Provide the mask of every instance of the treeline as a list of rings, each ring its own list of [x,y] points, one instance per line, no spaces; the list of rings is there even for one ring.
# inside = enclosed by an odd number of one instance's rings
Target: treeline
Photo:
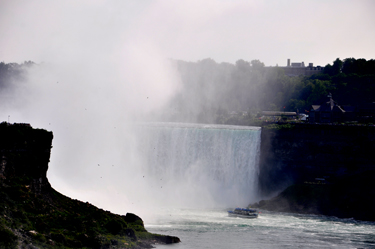
[[[171,104],[174,108],[171,112],[172,120],[192,122],[215,123],[230,123],[230,119],[234,113],[245,113],[243,120],[235,120],[231,123],[248,123],[261,111],[298,111],[302,113],[309,110],[312,104],[320,104],[330,92],[340,105],[356,106],[363,103],[370,103],[375,101],[375,60],[370,60],[349,58],[342,60],[338,59],[324,68],[323,73],[313,75],[308,77],[304,76],[291,77],[286,75],[282,67],[265,67],[263,63],[258,60],[249,61],[239,60],[234,64],[226,63],[217,63],[211,59],[206,59],[196,62],[175,61],[180,72],[183,89],[176,95]]]
[[[21,64],[13,63],[8,63],[0,62],[0,89],[9,88],[13,82],[19,81],[23,79],[25,76],[25,68],[29,67],[35,64],[34,62],[29,61],[25,61],[25,62]]]
[[[375,60],[347,58],[343,60],[337,59],[331,64],[326,65],[322,73],[309,76],[299,76],[291,77],[286,75],[282,67],[267,67],[259,60],[246,61],[238,60],[235,64],[227,63],[217,63],[211,59],[206,59],[196,62],[174,61],[181,78],[182,89],[173,97],[168,106],[164,111],[163,120],[183,122],[242,124],[251,124],[256,118],[258,113],[262,111],[290,111],[303,113],[308,111],[312,104],[321,104],[330,92],[340,106],[357,106],[361,104],[375,102]],[[0,91],[11,88],[14,82],[18,82],[27,77],[25,69],[36,64],[29,61],[21,64],[11,63],[7,64],[3,62],[0,63]]]
[[[300,91],[296,93],[296,98],[291,100],[288,107],[291,110],[299,108],[308,108],[313,104],[320,104],[329,93],[333,94],[333,98],[340,106],[352,106],[354,107],[362,104],[374,102],[375,100],[375,60],[371,60],[348,58],[344,60],[336,59],[331,66],[331,64],[326,65],[322,73],[303,78],[301,85],[302,87]]]

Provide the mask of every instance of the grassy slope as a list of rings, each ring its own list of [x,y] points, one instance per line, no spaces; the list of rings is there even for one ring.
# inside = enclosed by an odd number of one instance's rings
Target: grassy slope
[[[0,248],[14,248],[19,240],[23,245],[34,244],[41,248],[109,248],[109,246],[121,248],[128,248],[140,246],[144,247],[151,243],[168,243],[177,242],[180,240],[175,237],[151,234],[146,231],[143,225],[143,221],[135,215],[129,213],[125,216],[118,215],[99,209],[91,204],[71,199],[59,193],[51,188],[49,195],[37,195],[29,189],[28,179],[22,179],[18,178],[11,180],[12,184],[4,184],[0,189],[0,237]]]

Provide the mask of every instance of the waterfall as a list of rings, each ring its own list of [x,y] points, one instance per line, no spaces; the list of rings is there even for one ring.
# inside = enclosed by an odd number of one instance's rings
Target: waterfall
[[[137,128],[138,138],[138,150],[143,160],[141,172],[147,179],[151,192],[158,197],[160,203],[170,205],[180,205],[192,207],[230,207],[247,205],[256,198],[258,181],[258,163],[260,144],[260,135],[261,131],[259,127],[252,127],[217,125],[187,124],[172,123],[150,123],[141,125]]]

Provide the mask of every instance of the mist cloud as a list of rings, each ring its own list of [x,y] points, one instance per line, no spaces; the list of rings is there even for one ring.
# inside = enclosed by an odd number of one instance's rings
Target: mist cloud
[[[21,82],[17,82],[11,92],[2,91],[2,96],[12,96],[6,100],[2,98],[0,107],[4,121],[9,117],[11,122],[22,122],[29,123],[34,127],[52,130],[54,134],[53,146],[48,176],[53,187],[65,194],[118,212],[128,212],[132,208],[131,204],[145,197],[141,195],[142,186],[134,187],[139,175],[140,161],[133,148],[135,138],[130,123],[154,119],[168,100],[179,88],[179,79],[169,59],[152,43],[147,35],[148,29],[141,29],[133,23],[136,13],[131,18],[117,9],[132,8],[132,4],[115,3],[113,5],[98,1],[84,4],[73,1],[67,1],[54,3],[46,1],[29,2],[20,7],[21,3],[16,1],[6,6],[8,10],[6,20],[13,24],[2,22],[1,32],[7,39],[6,43],[8,50],[1,50],[2,57],[25,58],[33,60],[38,63],[27,70],[27,77]]]
[[[196,0],[190,1],[72,1],[29,1],[14,0],[0,2],[0,61],[13,62],[34,61],[39,65],[30,69],[27,80],[19,84],[13,95],[2,98],[0,110],[3,120],[30,123],[35,127],[48,129],[54,132],[52,155],[48,174],[53,186],[62,192],[76,198],[93,201],[100,205],[120,212],[122,206],[129,208],[134,198],[142,199],[134,193],[126,196],[120,188],[129,188],[138,176],[141,159],[131,151],[134,138],[132,130],[123,128],[130,122],[157,119],[160,112],[175,94],[181,90],[180,78],[169,58],[193,61],[211,58],[217,61],[234,62],[241,58],[246,60],[259,59],[268,65],[283,64],[288,57],[298,61],[309,61],[319,64],[329,63],[337,57],[365,57],[375,53],[374,46],[375,36],[372,31],[375,24],[373,13],[374,6],[371,1],[334,1],[330,2],[304,1],[277,2],[271,1],[200,1]]]

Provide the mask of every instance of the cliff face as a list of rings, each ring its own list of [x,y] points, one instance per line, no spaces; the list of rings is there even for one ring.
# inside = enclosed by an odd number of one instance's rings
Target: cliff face
[[[19,124],[9,125],[6,123],[1,123],[0,128],[0,177],[3,183],[9,183],[14,179],[23,179],[33,192],[40,194],[45,193],[45,194],[49,193],[51,187],[46,176],[49,162],[53,136],[52,132],[39,129],[33,129],[29,124]]]
[[[46,176],[50,155],[53,136],[52,132],[36,129],[24,124],[18,124],[10,125],[6,123],[0,123],[0,130],[0,248],[130,248],[150,248],[152,244],[160,243],[162,244],[179,242],[180,240],[176,237],[153,234],[148,233],[145,229],[142,219],[133,214],[117,215],[80,201],[71,199],[59,193],[52,188]]]
[[[262,133],[260,164],[260,185],[263,196],[271,195],[278,191],[283,190],[280,194],[269,200],[263,200],[250,206],[271,211],[331,215],[343,218],[352,218],[370,221],[375,221],[374,209],[375,205],[375,162],[373,154],[375,150],[375,127],[363,126],[346,126],[328,125],[292,124],[272,125],[263,128]]]
[[[312,181],[316,178],[323,178],[330,182],[334,182],[339,178],[356,175],[366,171],[375,169],[375,162],[373,153],[375,150],[375,127],[363,126],[316,125],[304,124],[296,124],[283,127],[263,127],[261,137],[260,174],[260,184],[263,194],[268,194],[282,189],[292,184],[308,181]]]
[[[277,196],[269,200],[263,200],[250,206],[271,211],[296,213],[311,214],[320,214],[339,217],[340,218],[351,218],[368,221],[375,221],[375,215],[374,211],[375,207],[375,171],[368,171],[351,177],[344,177],[332,184],[320,184],[308,183],[291,185]]]

